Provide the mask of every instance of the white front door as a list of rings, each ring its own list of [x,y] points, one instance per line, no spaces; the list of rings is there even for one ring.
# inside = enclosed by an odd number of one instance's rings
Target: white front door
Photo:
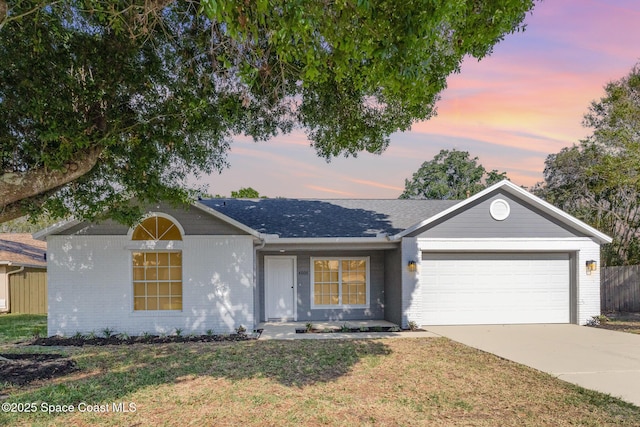
[[[296,256],[265,256],[265,304],[266,320],[296,320],[295,300],[296,294]]]

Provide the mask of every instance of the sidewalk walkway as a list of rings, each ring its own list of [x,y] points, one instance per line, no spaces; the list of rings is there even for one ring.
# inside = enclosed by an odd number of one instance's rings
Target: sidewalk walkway
[[[259,339],[264,340],[274,339],[281,340],[306,339],[343,339],[392,338],[406,338],[437,337],[436,334],[424,331],[377,332],[351,332],[345,333],[341,332],[319,333],[296,333],[296,329],[306,329],[306,322],[265,322],[259,324],[257,328],[264,329]],[[313,322],[313,327],[320,330],[329,329],[339,330],[341,327],[354,328],[358,329],[362,327],[368,328],[397,326],[396,324],[381,320],[373,321],[350,321],[328,322]]]

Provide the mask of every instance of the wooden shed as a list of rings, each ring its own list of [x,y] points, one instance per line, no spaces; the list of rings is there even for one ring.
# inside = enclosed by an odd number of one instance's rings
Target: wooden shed
[[[31,314],[47,314],[47,284],[46,261],[46,242],[33,239],[30,233],[1,233],[0,238],[0,312],[5,312]]]

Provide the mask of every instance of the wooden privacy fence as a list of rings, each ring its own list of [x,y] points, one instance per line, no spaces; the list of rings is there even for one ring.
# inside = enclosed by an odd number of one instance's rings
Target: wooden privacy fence
[[[640,265],[605,267],[601,269],[601,311],[607,311],[640,312]]]
[[[30,268],[26,267],[22,272],[11,275],[9,279],[10,310],[12,313],[33,314],[47,314],[47,273],[45,269]]]

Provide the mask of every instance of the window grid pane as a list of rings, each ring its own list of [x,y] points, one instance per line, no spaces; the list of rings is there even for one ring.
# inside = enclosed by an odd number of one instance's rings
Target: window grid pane
[[[314,260],[314,305],[335,305],[339,304],[339,263],[332,260]]]
[[[313,277],[314,293],[313,297],[314,305],[366,305],[367,277],[366,260],[362,259],[346,259],[340,260],[330,259],[314,260],[314,270]]]
[[[134,310],[182,310],[182,280],[181,252],[174,251],[172,252],[136,252],[132,253],[133,265],[133,286]]]

